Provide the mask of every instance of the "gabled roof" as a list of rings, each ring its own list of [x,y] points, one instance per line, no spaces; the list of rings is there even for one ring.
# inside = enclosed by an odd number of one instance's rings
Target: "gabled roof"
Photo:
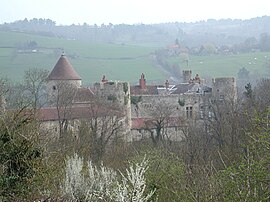
[[[81,80],[80,76],[79,76],[70,63],[65,55],[61,55],[61,56],[54,67],[51,73],[49,74],[48,79],[49,80]]]

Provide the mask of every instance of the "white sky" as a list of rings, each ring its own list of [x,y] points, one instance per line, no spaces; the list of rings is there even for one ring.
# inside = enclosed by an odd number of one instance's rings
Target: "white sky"
[[[270,15],[270,0],[184,0],[113,0],[1,0],[0,13],[0,23],[18,20],[37,18],[50,18],[60,24],[68,25],[73,23],[76,24],[85,22],[89,24],[109,24],[107,23],[119,24],[123,23],[130,24],[143,23],[147,24],[151,23],[170,22],[191,22],[213,18],[212,19],[230,18],[235,19],[246,19],[266,15]]]

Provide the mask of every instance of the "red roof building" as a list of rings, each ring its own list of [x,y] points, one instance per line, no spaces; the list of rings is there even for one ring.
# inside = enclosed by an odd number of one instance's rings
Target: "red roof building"
[[[81,80],[81,78],[78,74],[74,69],[71,64],[68,60],[66,56],[62,54],[61,56],[54,67],[51,73],[49,74],[48,79],[49,80]]]

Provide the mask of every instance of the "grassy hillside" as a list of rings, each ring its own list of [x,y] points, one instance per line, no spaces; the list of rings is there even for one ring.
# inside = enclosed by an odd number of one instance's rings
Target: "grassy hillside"
[[[128,81],[132,83],[137,83],[141,73],[144,72],[148,83],[152,81],[163,81],[169,77],[160,68],[154,65],[149,56],[153,52],[158,48],[158,47],[142,45],[101,44],[97,44],[86,42],[45,37],[23,33],[13,32],[4,32],[0,31],[0,77],[7,77],[16,80],[22,79],[25,70],[36,67],[48,69],[49,71],[53,68],[63,49],[76,70],[81,76],[85,84],[93,83],[100,80],[103,74],[110,80],[119,80]],[[270,74],[265,66],[270,57],[270,53],[259,53],[251,53],[235,55],[190,56],[189,57],[189,67],[183,62],[183,58],[179,57],[169,58],[168,62],[172,64],[179,64],[181,69],[191,69],[194,74],[198,73],[203,77],[214,77],[237,76],[239,69],[244,67],[254,75],[268,76]],[[38,52],[26,51],[25,45],[31,41],[36,41]]]
[[[266,65],[270,60],[270,52],[255,52],[253,53],[245,53],[234,55],[222,55],[200,56],[189,56],[189,62],[188,67],[186,63],[187,62],[183,62],[183,58],[179,57],[170,58],[168,61],[171,64],[180,64],[182,69],[191,69],[195,75],[197,73],[204,77],[223,77],[232,76],[237,77],[238,70],[244,67],[253,75],[268,76],[270,75],[270,69],[266,69]]]
[[[132,82],[136,82],[143,71],[148,76],[149,80],[163,80],[165,79],[160,70],[158,70],[153,67],[148,55],[156,49],[153,47],[138,46],[130,45],[108,44],[96,44],[72,40],[68,40],[37,36],[23,33],[9,32],[0,32],[0,64],[1,76],[6,76],[15,80],[20,80],[25,70],[35,67],[51,70],[61,54],[61,49],[64,50],[74,67],[81,76],[85,83],[92,83],[100,80],[103,74],[110,80],[123,80]],[[30,41],[35,41],[38,45],[37,49],[40,52],[25,51],[22,47]]]

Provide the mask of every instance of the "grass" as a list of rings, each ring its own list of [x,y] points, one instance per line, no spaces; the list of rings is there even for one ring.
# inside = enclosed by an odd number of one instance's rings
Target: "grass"
[[[147,82],[158,81],[163,82],[167,77],[162,70],[154,66],[149,58],[149,54],[155,51],[158,47],[143,45],[128,45],[99,43],[94,43],[39,36],[30,34],[14,32],[6,32],[0,31],[0,77],[7,77],[17,81],[21,80],[25,71],[31,68],[43,68],[51,71],[58,59],[63,49],[68,56],[71,63],[82,78],[84,83],[88,84],[100,81],[102,75],[106,75],[107,79],[114,80],[128,81],[132,83],[137,83],[142,71],[146,76]],[[168,58],[168,62],[172,64],[176,63],[179,64],[181,69],[191,69],[194,74],[199,73],[203,78],[210,77],[223,77],[232,76],[237,77],[238,70],[244,67],[252,74],[256,74],[262,76],[269,75],[269,70],[264,66],[270,58],[270,53],[254,52],[256,53],[250,53],[234,55],[189,56],[189,63],[188,67],[181,57]],[[19,53],[17,48],[30,41],[36,41],[38,45],[43,52],[39,53]]]
[[[262,76],[269,76],[269,69],[266,68],[266,64],[270,61],[270,52],[254,52],[252,53],[245,53],[233,55],[222,55],[200,56],[189,56],[189,65],[187,66],[185,62],[183,62],[182,58],[178,57],[171,58],[169,61],[172,64],[176,63],[180,64],[182,69],[191,69],[195,75],[196,72],[203,77],[232,77],[230,76],[237,77],[238,70],[244,67],[251,73],[249,74],[254,74]]]
[[[50,70],[52,69],[60,56],[59,49],[65,50],[65,54],[75,56],[68,58],[85,83],[93,83],[101,79],[102,75],[106,75],[109,80],[119,80],[128,81],[133,83],[137,82],[142,72],[149,76],[149,80],[164,80],[165,78],[161,71],[156,69],[153,67],[149,58],[149,54],[155,50],[155,47],[114,44],[101,44],[86,42],[38,36],[29,34],[12,32],[0,32],[0,62],[1,76],[6,76],[14,80],[21,80],[23,77],[24,71],[30,68],[42,68]],[[30,41],[36,41],[39,47],[43,48],[47,52],[39,53],[18,53],[16,48]]]

